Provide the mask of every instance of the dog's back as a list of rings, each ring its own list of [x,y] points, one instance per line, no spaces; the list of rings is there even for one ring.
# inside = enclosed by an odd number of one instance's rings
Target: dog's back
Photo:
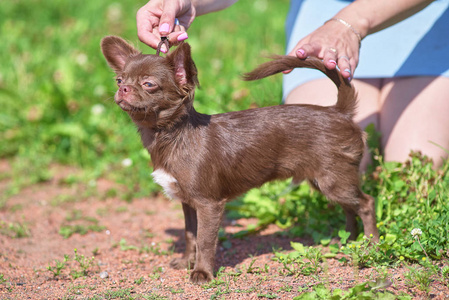
[[[326,173],[345,174],[354,178],[356,186],[358,182],[358,166],[362,157],[364,148],[364,134],[356,124],[347,116],[337,111],[335,107],[324,107],[309,105],[281,105],[212,115],[207,126],[197,126],[193,136],[183,141],[190,145],[181,148],[189,148],[192,152],[199,153],[206,149],[197,163],[187,166],[190,171],[195,170],[195,187],[215,198],[232,198],[252,188],[271,180],[292,178],[296,181],[308,179],[312,182]]]
[[[285,105],[259,108],[214,115],[210,116],[207,126],[197,126],[197,138],[184,140],[190,144],[187,148],[209,149],[201,158],[201,163],[191,166],[199,176],[204,176],[204,180],[197,180],[195,185],[203,191],[218,198],[225,197],[231,198],[251,188],[259,186],[268,181],[293,177],[294,181],[308,180],[316,187],[332,185],[336,177],[348,178],[352,185],[358,186],[358,166],[362,157],[365,145],[365,134],[352,119],[356,105],[356,92],[350,83],[336,70],[327,70],[320,59],[310,57],[304,60],[288,56],[275,56],[274,60],[261,65],[251,72],[244,75],[244,80],[257,80],[290,69],[301,67],[317,69],[326,74],[336,85],[338,89],[337,105],[329,107],[310,105]],[[341,203],[341,197],[353,198],[353,195],[330,197]],[[197,184],[211,181],[215,184]],[[220,189],[224,186],[233,188]]]

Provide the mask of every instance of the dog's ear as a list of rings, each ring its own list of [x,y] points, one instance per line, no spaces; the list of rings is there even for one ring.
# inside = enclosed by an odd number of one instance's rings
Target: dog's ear
[[[140,54],[140,52],[120,37],[112,36],[108,36],[103,38],[101,42],[101,47],[103,54],[107,61],[110,67],[117,73],[122,71],[127,60],[130,57]]]
[[[195,86],[199,86],[197,74],[197,69],[191,56],[191,50],[190,45],[186,43],[182,43],[171,53],[166,57],[171,61],[175,68],[175,77],[178,85],[184,89],[190,90],[195,89]]]

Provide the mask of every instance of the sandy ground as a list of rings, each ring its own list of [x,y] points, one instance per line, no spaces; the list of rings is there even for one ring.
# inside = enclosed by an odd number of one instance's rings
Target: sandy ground
[[[97,180],[95,191],[81,184],[65,184],[63,178],[78,171],[67,167],[56,166],[52,168],[53,178],[49,181],[26,188],[8,199],[7,203],[0,211],[0,299],[290,299],[312,289],[315,284],[326,283],[330,289],[348,289],[359,283],[375,278],[377,272],[373,269],[357,270],[334,259],[327,260],[327,270],[315,276],[281,276],[282,265],[274,260],[273,248],[291,250],[290,239],[277,226],[271,226],[259,234],[242,238],[229,238],[225,244],[220,243],[216,256],[217,268],[224,267],[213,284],[199,286],[189,283],[189,270],[174,270],[169,267],[169,260],[181,256],[184,247],[183,232],[184,221],[180,204],[158,196],[134,200],[128,203],[109,193],[112,188],[120,191],[120,186],[106,180]],[[390,295],[408,294],[412,299],[447,299],[449,295],[448,284],[434,280],[427,294],[416,287],[407,286],[403,275],[407,268],[389,269],[389,280],[393,283],[387,290]],[[223,220],[223,227],[227,235],[241,230],[257,220]],[[66,239],[59,233],[65,225],[88,230],[86,234],[75,233]],[[7,161],[0,161],[0,172],[5,175],[11,170]],[[55,277],[57,261],[63,262],[65,254],[69,258],[61,270]],[[0,182],[0,193],[4,192],[11,180],[7,178]],[[296,238],[293,241],[311,244],[311,240]],[[21,228],[12,228],[14,224],[23,224]],[[18,239],[17,234],[27,235]]]

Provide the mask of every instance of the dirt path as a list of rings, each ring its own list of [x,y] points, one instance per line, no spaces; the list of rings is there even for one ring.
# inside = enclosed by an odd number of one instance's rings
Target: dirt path
[[[372,278],[377,274],[373,269],[356,270],[333,259],[327,261],[328,270],[315,276],[281,276],[282,265],[272,260],[274,248],[290,249],[290,239],[274,226],[268,228],[260,234],[242,239],[231,238],[220,245],[217,254],[217,266],[224,266],[214,283],[204,286],[197,286],[188,282],[188,270],[177,271],[169,268],[169,260],[182,254],[183,246],[183,219],[181,206],[160,196],[133,200],[130,204],[116,197],[121,187],[105,180],[98,180],[93,188],[80,184],[67,182],[66,177],[78,171],[65,167],[55,167],[52,171],[55,175],[51,181],[32,186],[11,197],[4,208],[0,210],[0,299],[291,299],[321,282],[327,282],[331,289],[337,288],[346,289]],[[390,269],[390,280],[394,283],[387,291],[397,295],[402,291],[415,299],[444,299],[449,293],[448,287],[439,282],[433,282],[429,294],[406,286],[403,275],[405,268]],[[225,220],[222,225],[227,234],[240,231],[247,225],[257,221],[241,219],[236,221]],[[0,164],[0,172],[5,173],[9,171],[9,164],[3,160]],[[0,192],[4,192],[8,181],[0,181]],[[64,267],[58,272],[56,260],[60,261]],[[308,245],[309,240],[294,239]],[[65,254],[68,260],[63,263]]]

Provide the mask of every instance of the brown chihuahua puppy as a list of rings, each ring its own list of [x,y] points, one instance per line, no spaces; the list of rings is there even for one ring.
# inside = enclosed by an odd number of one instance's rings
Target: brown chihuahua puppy
[[[352,120],[356,102],[356,94],[352,86],[335,70],[326,70],[321,60],[314,58],[303,60],[294,57],[280,56],[245,75],[245,80],[254,80],[297,67],[306,67],[320,70],[329,76],[338,87],[338,99],[335,106],[325,107],[310,105],[288,105],[260,108],[214,115],[206,115],[196,112],[193,106],[194,91],[198,83],[196,67],[191,57],[190,46],[184,43],[166,57],[142,54],[121,38],[110,36],[102,40],[101,47],[107,62],[117,75],[118,90],[114,100],[131,118],[138,128],[144,147],[150,152],[154,168],[153,177],[169,197],[181,201],[185,217],[186,250],[182,258],[173,259],[171,266],[175,268],[194,268],[189,279],[195,283],[202,283],[212,280],[218,233],[226,202],[243,193],[268,181],[291,178],[297,183],[305,179],[329,199],[342,205],[347,216],[346,230],[350,231],[353,239],[356,235],[356,214],[361,217],[366,235],[372,234],[377,240],[374,199],[360,191],[358,168],[364,149],[364,134]]]

